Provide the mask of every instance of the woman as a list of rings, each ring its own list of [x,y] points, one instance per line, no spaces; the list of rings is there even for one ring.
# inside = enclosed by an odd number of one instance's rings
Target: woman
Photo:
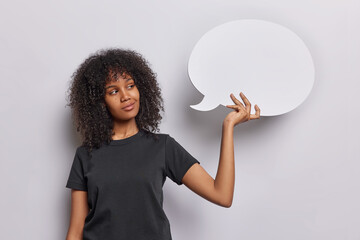
[[[195,193],[219,206],[230,207],[233,199],[235,172],[234,167],[233,130],[237,124],[260,117],[260,108],[255,104],[256,114],[250,114],[251,105],[247,98],[241,93],[245,106],[231,93],[231,98],[235,104],[226,106],[234,110],[227,115],[223,122],[221,148],[219,166],[215,180],[200,166],[200,162],[189,153],[169,134],[159,133],[158,125],[161,119],[160,110],[164,111],[163,102],[155,74],[150,68],[146,60],[138,53],[132,50],[118,49],[108,49],[99,51],[87,58],[73,74],[69,97],[73,119],[83,138],[83,144],[77,148],[66,187],[71,189],[71,216],[67,240],[83,239],[90,240],[115,240],[128,239],[137,240],[146,239],[171,240],[170,224],[163,209],[163,196],[162,187],[167,176],[178,185],[184,184]]]

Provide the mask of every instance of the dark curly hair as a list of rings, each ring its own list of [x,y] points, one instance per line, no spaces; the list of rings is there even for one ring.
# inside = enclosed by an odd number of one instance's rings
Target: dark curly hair
[[[81,132],[83,142],[81,146],[85,146],[90,153],[94,148],[98,148],[104,143],[108,144],[112,141],[113,129],[113,118],[105,104],[105,86],[108,81],[118,74],[126,73],[132,77],[140,93],[140,105],[139,112],[135,118],[138,129],[143,129],[146,135],[151,135],[157,139],[155,132],[159,130],[158,126],[162,118],[160,114],[160,110],[164,112],[163,97],[162,99],[161,90],[156,79],[157,75],[151,69],[146,59],[136,51],[128,49],[111,48],[109,49],[101,49],[90,55],[77,69],[72,75],[70,85],[68,91],[68,104],[71,108],[73,122],[76,126],[77,132]]]

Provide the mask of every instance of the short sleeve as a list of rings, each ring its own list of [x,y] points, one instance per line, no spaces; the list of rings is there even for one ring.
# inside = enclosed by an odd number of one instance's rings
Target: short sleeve
[[[165,153],[166,171],[166,175],[173,181],[179,185],[182,185],[182,179],[184,175],[185,175],[187,171],[193,164],[197,163],[201,163],[196,159],[181,146],[174,138],[167,133],[165,143]]]
[[[69,188],[77,190],[87,191],[87,185],[84,176],[84,170],[83,165],[81,159],[79,155],[79,147],[76,151],[73,161],[72,165],[67,182],[66,187],[67,188]]]

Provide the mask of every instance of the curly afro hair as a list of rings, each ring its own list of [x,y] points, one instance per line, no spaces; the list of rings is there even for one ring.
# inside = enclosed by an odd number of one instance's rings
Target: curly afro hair
[[[105,86],[108,81],[118,74],[126,73],[132,77],[140,93],[140,108],[135,120],[138,128],[143,129],[146,135],[151,135],[157,140],[155,132],[159,130],[158,126],[162,118],[160,114],[160,110],[164,112],[163,97],[162,99],[161,90],[156,79],[156,74],[151,69],[146,59],[139,53],[129,49],[110,48],[112,49],[102,49],[89,56],[77,69],[72,75],[69,90],[67,106],[71,106],[72,118],[73,122],[76,126],[76,130],[81,133],[83,144],[90,152],[94,149],[98,148],[104,143],[108,144],[112,141],[113,129],[113,118],[105,104]]]

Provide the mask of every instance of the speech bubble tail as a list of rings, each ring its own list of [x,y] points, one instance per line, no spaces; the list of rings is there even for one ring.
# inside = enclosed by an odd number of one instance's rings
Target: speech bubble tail
[[[209,111],[215,109],[218,105],[219,107],[219,104],[215,102],[211,101],[204,100],[207,98],[205,96],[204,98],[199,104],[193,105],[191,105],[189,106],[195,110],[202,111]]]

